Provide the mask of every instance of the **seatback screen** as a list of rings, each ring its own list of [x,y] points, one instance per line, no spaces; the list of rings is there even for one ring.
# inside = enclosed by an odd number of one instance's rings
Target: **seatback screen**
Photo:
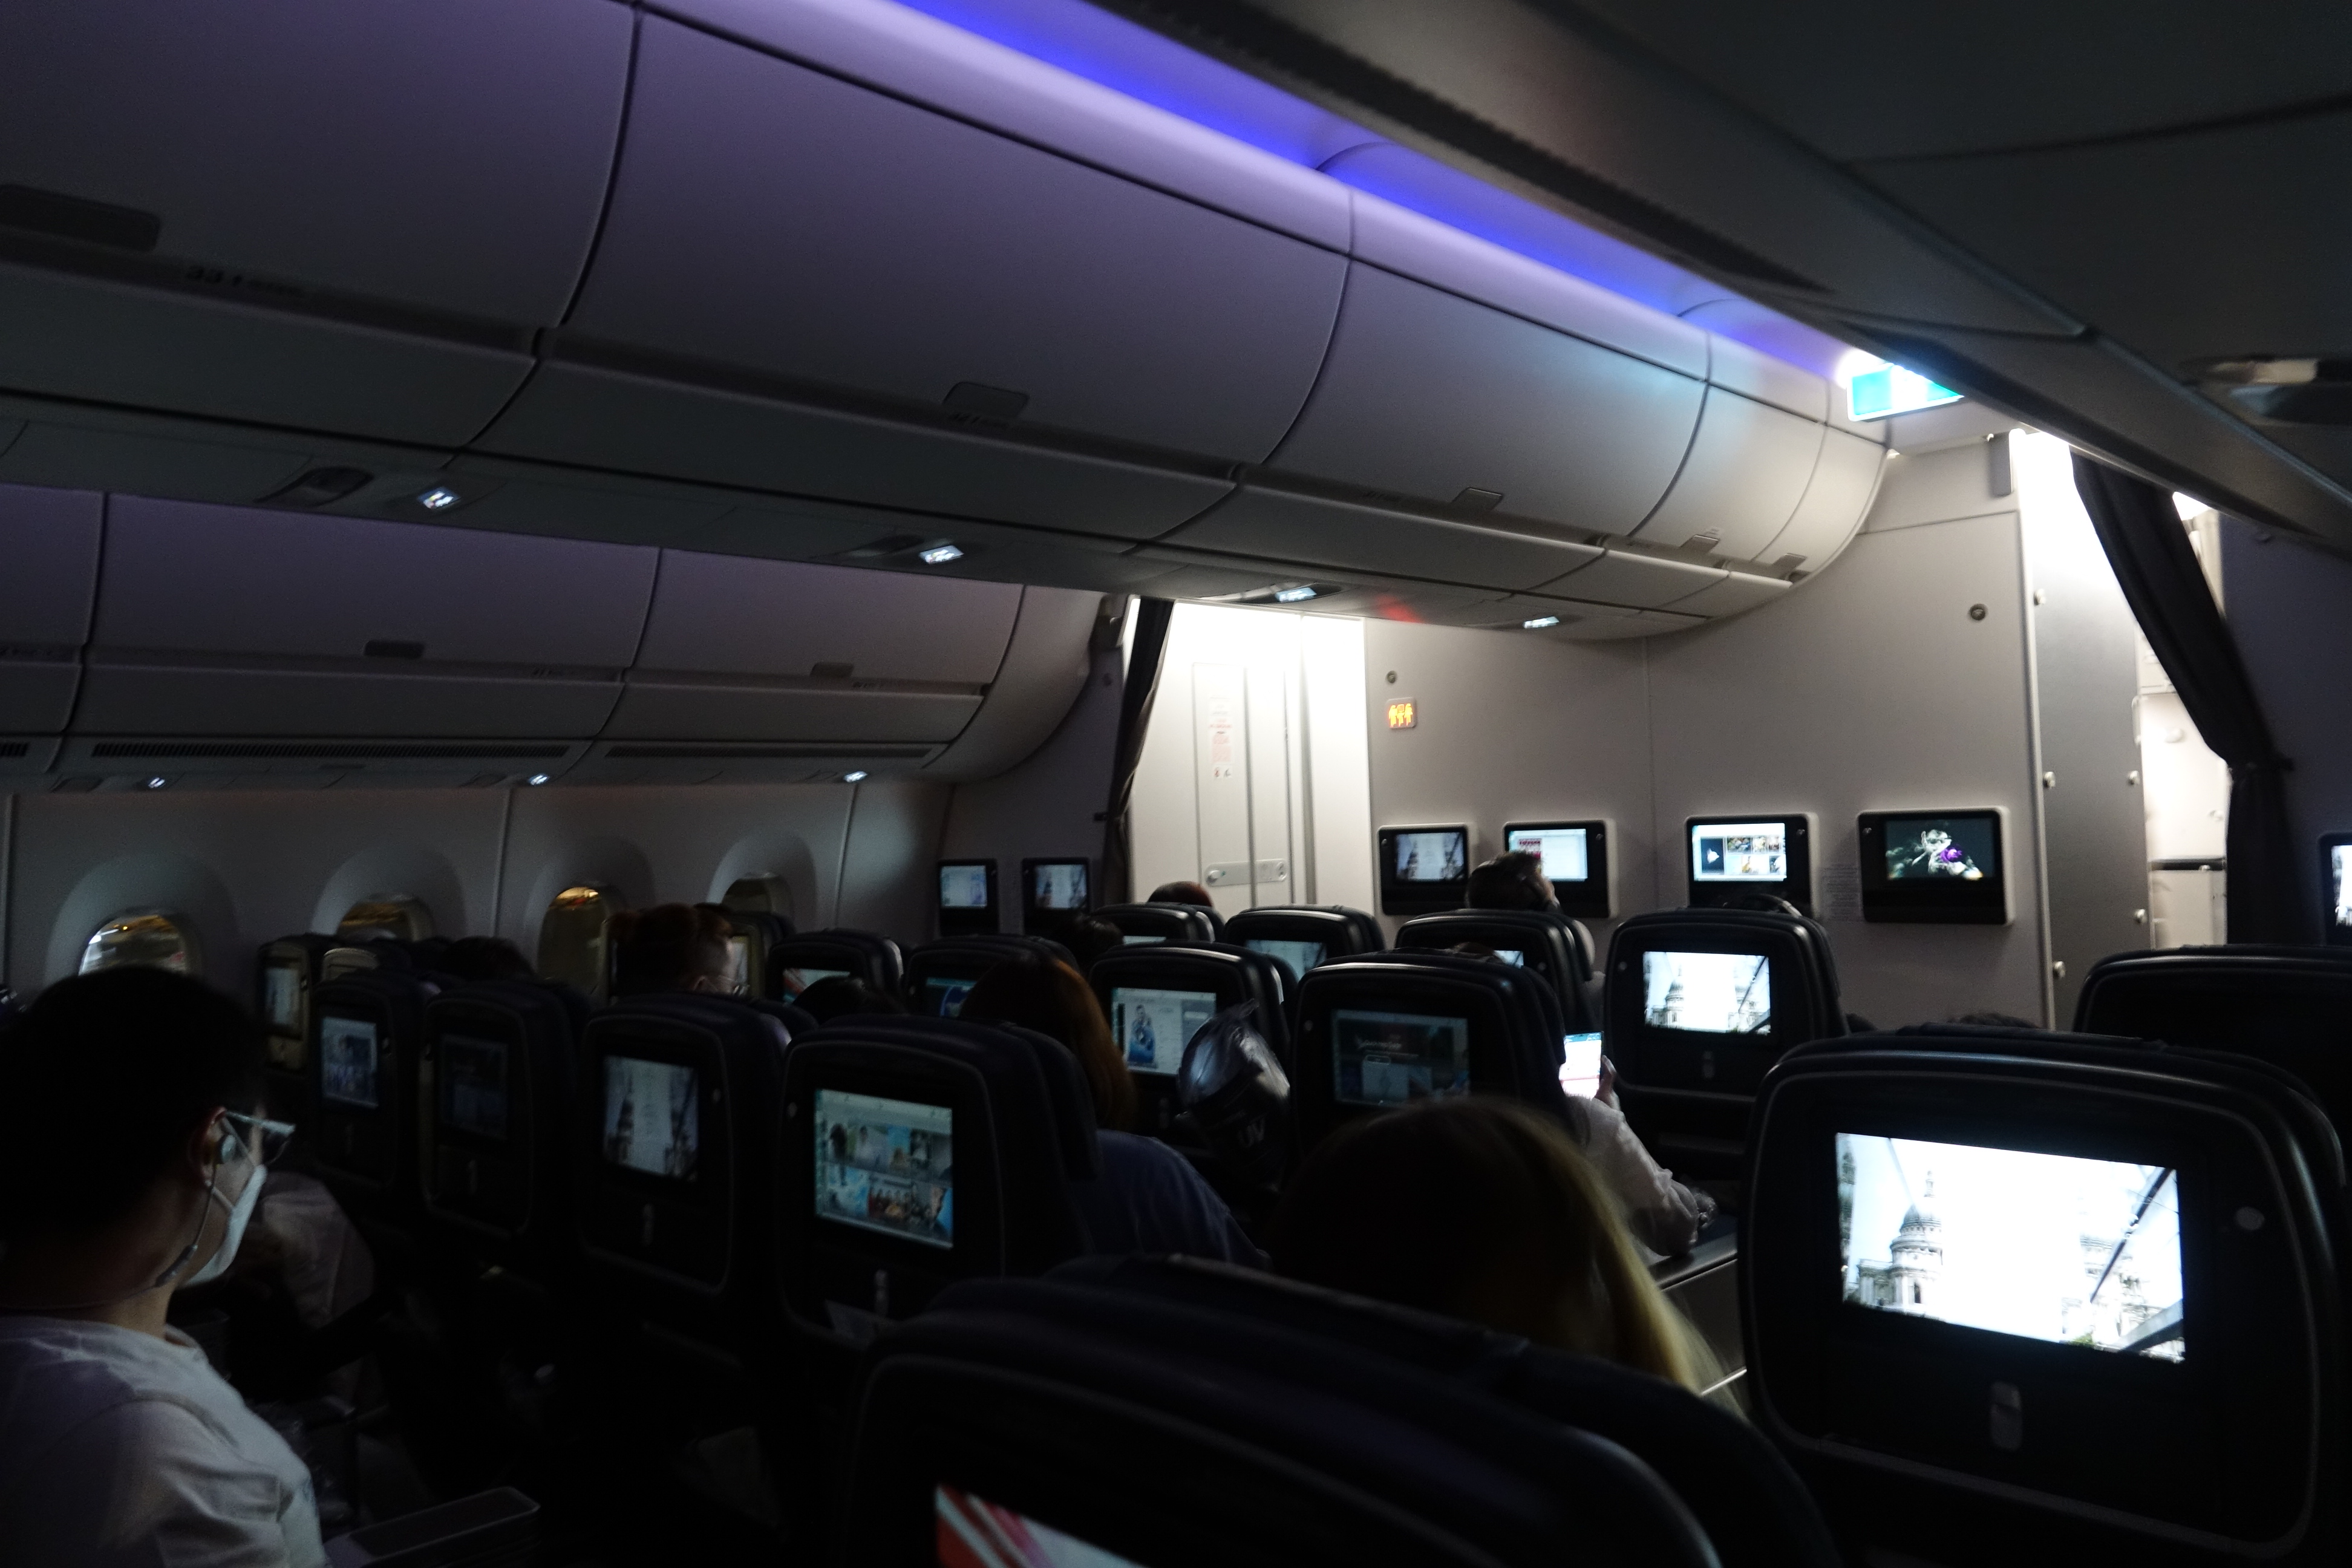
[[[1698,881],[1771,883],[1786,882],[1790,877],[1788,826],[1785,821],[1765,821],[1743,824],[1706,823],[1691,826],[1692,878]]]
[[[2330,894],[2333,925],[2340,931],[2352,931],[2352,844],[2336,844],[2329,847]]]
[[[1088,898],[1087,879],[1088,867],[1086,861],[1056,861],[1038,864],[1033,867],[1032,907],[1038,910],[1074,910],[1086,909]]]
[[[1526,967],[1526,954],[1524,950],[1508,948],[1496,948],[1492,950],[1496,957],[1504,963],[1515,967]]]
[[[698,1076],[694,1067],[614,1055],[604,1058],[604,1153],[608,1163],[646,1173],[682,1180],[695,1175],[699,1152]]]
[[[939,905],[943,910],[986,910],[990,905],[988,868],[982,865],[944,865],[940,868]]]
[[[966,999],[977,982],[977,977],[962,976],[929,975],[922,981],[921,996],[926,1015],[944,1017],[959,1016]]]
[[[739,933],[728,938],[728,979],[736,994],[742,994],[751,991],[751,937]]]
[[[849,972],[845,970],[801,966],[795,966],[782,972],[780,978],[788,996],[795,996],[821,980],[845,977]]]
[[[504,1041],[446,1034],[439,1041],[438,1072],[442,1085],[442,1117],[447,1127],[483,1137],[503,1141],[507,1135],[509,1110],[508,1062],[509,1047]]]
[[[1845,1301],[1853,1305],[2048,1342],[2179,1362],[2185,1357],[2179,1176],[2172,1168],[2041,1152],[1842,1132],[1836,1134]]]
[[[321,1099],[346,1106],[373,1110],[379,1108],[378,1070],[379,1045],[378,1030],[373,1021],[328,1015],[319,1020]]]
[[[1769,961],[1762,954],[1652,951],[1643,952],[1643,1023],[1650,1027],[1698,1033],[1753,1035],[1769,1032],[1772,1011]]]
[[[815,1166],[814,1211],[819,1217],[941,1248],[954,1246],[952,1108],[821,1089],[814,1093]]]
[[[1396,834],[1393,840],[1394,879],[1403,883],[1458,881],[1465,878],[1467,855],[1466,835],[1455,829]]]
[[[1883,821],[1885,873],[1889,881],[1975,881],[1999,874],[1998,818],[1991,812],[1915,816],[1887,816]]]
[[[935,1486],[935,1551],[938,1568],[1140,1568],[1134,1562],[1033,1520],[1025,1515],[955,1487]]]
[[[1507,847],[1511,851],[1536,854],[1540,860],[1545,878],[1555,882],[1582,882],[1591,877],[1589,830],[1583,827],[1530,828],[1512,832]]]
[[[1251,939],[1245,944],[1250,950],[1279,960],[1288,964],[1295,974],[1301,976],[1324,962],[1327,950],[1326,944],[1313,942],[1267,939]]]
[[[1195,1032],[1215,1014],[1217,1004],[1214,993],[1114,986],[1111,998],[1111,1023],[1114,1036],[1131,1071],[1172,1075],[1180,1068],[1184,1047]]]
[[[274,963],[264,970],[264,1003],[268,1024],[274,1032],[289,1035],[298,1034],[301,1028],[301,988],[305,971],[299,962]]]
[[[1462,1017],[1341,1009],[1332,1012],[1330,1022],[1336,1079],[1335,1096],[1342,1103],[1385,1106],[1466,1093],[1471,1086],[1467,1021]]]

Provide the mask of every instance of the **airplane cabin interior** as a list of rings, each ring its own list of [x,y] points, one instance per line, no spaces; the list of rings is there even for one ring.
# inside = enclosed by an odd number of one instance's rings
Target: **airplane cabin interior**
[[[96,1008],[233,1002],[252,1090],[206,1100],[194,1239],[150,1283],[93,1303],[44,1283],[76,1221],[0,1205],[0,1524],[37,1562],[185,1560],[240,1507],[250,1563],[1160,1568],[1318,1563],[1964,1568],[2043,1558],[2189,1568],[2352,1560],[2352,1184],[2342,1146],[2352,1094],[2352,321],[2332,263],[2352,229],[2352,11],[2074,1],[1889,12],[1805,0],[344,0],[0,6],[0,1070],[13,1118],[119,1132],[164,1090],[102,1069]],[[60,1435],[58,1367],[148,1363],[236,1414],[213,1458]],[[124,1402],[195,1399],[119,1370]],[[79,1070],[91,1102],[36,1102]]]

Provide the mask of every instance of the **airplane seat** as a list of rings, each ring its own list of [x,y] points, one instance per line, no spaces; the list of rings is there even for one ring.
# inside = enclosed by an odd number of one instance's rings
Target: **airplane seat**
[[[2341,1133],[2352,1128],[2352,950],[2333,947],[2249,945],[2182,948],[2115,954],[2097,962],[2085,978],[2074,1021],[2077,1030],[2161,1039],[2174,1046],[2244,1054],[2284,1068],[2304,1081]]]
[[[1079,968],[1069,948],[1052,939],[1025,935],[987,933],[942,938],[913,947],[906,955],[901,992],[911,1012],[918,1016],[956,1016],[971,989],[983,973],[1004,959],[1024,955],[1042,956]]]
[[[1687,908],[1632,916],[1616,928],[1606,969],[1603,1032],[1622,1107],[1635,1131],[1661,1163],[1712,1185],[1734,1184],[1741,1173],[1750,1106],[1766,1072],[1781,1053],[1796,1044],[1847,1033],[1827,935],[1821,924],[1787,908]]]
[[[1733,1412],[1658,1378],[1601,1357],[1551,1349],[1481,1325],[1194,1258],[1087,1257],[1061,1265],[1045,1280],[1091,1292],[1174,1304],[1284,1330],[1470,1384],[1544,1417],[1622,1445],[1654,1469],[1693,1510],[1726,1568],[1835,1568],[1839,1558],[1819,1510],[1785,1458],[1757,1429]],[[1101,1310],[1073,1296],[1056,1303],[1077,1318],[1096,1315]],[[978,1293],[966,1288],[951,1298],[961,1306]]]
[[[1155,901],[1110,905],[1090,912],[1117,928],[1129,943],[1138,945],[1161,942],[1218,942],[1224,939],[1224,923],[1221,916],[1210,906]]]
[[[1398,949],[1444,949],[1468,942],[1489,948],[1505,960],[1537,973],[1551,986],[1560,1002],[1570,1034],[1591,1034],[1601,1029],[1591,935],[1581,923],[1549,910],[1465,909],[1416,917],[1402,923],[1395,944]]]
[[[793,937],[794,927],[787,917],[762,911],[730,910],[725,913],[732,931],[729,941],[730,969],[748,995],[776,995],[768,983],[771,953],[777,944]]]
[[[1176,1077],[1189,1039],[1216,1013],[1244,1003],[1255,1005],[1255,1025],[1286,1068],[1291,1060],[1286,990],[1278,961],[1237,944],[1201,942],[1132,946],[1104,954],[1092,967],[1087,977],[1138,1088],[1138,1129],[1176,1144],[1191,1154],[1206,1155],[1205,1145],[1180,1124]]]
[[[1853,1562],[1925,1552],[1955,1566],[2012,1561],[2021,1542],[2047,1559],[2211,1563],[2254,1559],[2296,1563],[2341,1561],[2345,1546],[2345,1321],[2341,1252],[2347,1198],[2342,1152],[2318,1108],[2289,1077],[2260,1061],[2109,1037],[1927,1025],[1799,1045],[1779,1058],[1755,1104],[1740,1280],[1755,1418],[1803,1473]]]
[[[1289,966],[1294,981],[1326,960],[1383,951],[1389,944],[1376,917],[1366,911],[1344,906],[1258,906],[1231,917],[1225,923],[1225,940],[1273,956]]]
[[[320,964],[327,951],[342,944],[335,937],[308,932],[289,935],[261,945],[257,955],[255,1013],[265,1026],[268,1056],[265,1083],[265,1107],[270,1118],[303,1126],[309,1121],[312,1103],[309,1090],[310,1022],[312,994],[321,976]],[[293,1152],[297,1164],[307,1164],[308,1154],[298,1143]]]
[[[402,970],[354,970],[323,982],[312,992],[307,1089],[310,1167],[370,1244],[379,1269],[401,1279],[415,1265],[421,1215],[416,1094],[427,1007],[439,990],[432,982]]]
[[[452,988],[427,1004],[417,1112],[425,1132],[423,1201],[427,1226],[438,1247],[472,1266],[551,1283],[565,1273],[572,1248],[570,1114],[574,1095],[573,1066],[584,1017],[573,1010],[574,992],[530,981],[488,981]]]
[[[898,994],[905,978],[905,959],[899,945],[890,938],[853,928],[836,927],[793,934],[769,949],[766,994],[787,1001],[818,979],[842,975],[855,976],[883,994]]]
[[[1566,1562],[1696,1566],[1718,1561],[1696,1519],[1649,1465],[1619,1444],[1535,1413],[1474,1384],[1275,1324],[1181,1302],[1121,1296],[1054,1280],[969,1280],[943,1295],[935,1308],[876,1342],[860,1372],[838,1533],[867,1562],[956,1564],[1040,1561],[1164,1567],[1228,1563],[1388,1562],[1500,1568]]]
[[[1417,1100],[1475,1091],[1516,1099],[1565,1121],[1569,1113],[1559,1079],[1564,1030],[1559,999],[1542,980],[1496,961],[1429,949],[1383,952],[1326,963],[1301,980],[1295,1013],[1292,1087],[1299,1152],[1303,1154],[1344,1122]]]

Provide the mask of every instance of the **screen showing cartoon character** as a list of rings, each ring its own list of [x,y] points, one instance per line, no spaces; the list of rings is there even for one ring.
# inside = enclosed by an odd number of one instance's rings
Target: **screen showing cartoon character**
[[[1885,876],[1891,880],[1955,879],[1973,881],[1999,873],[1996,820],[1982,814],[1945,816],[1888,816],[1884,822]]]

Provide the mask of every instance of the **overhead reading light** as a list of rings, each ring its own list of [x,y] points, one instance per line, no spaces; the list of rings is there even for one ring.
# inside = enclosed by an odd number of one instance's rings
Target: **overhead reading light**
[[[844,782],[854,784],[863,781],[869,775],[866,770],[853,770],[842,775]]]
[[[146,787],[152,790],[164,788],[167,783],[166,778],[160,776],[152,777],[146,781]]]
[[[436,486],[422,492],[415,497],[417,503],[428,511],[439,511],[455,506],[463,499],[458,492],[445,486]]]
[[[535,786],[543,785],[549,783],[551,779],[551,775],[544,773],[537,773],[530,776],[527,782],[530,785]]]
[[[965,552],[958,546],[951,542],[944,542],[920,551],[918,557],[923,563],[930,565],[943,565],[962,558]]]
[[[1298,585],[1277,589],[1273,595],[1276,601],[1283,603],[1296,603],[1310,600],[1318,596],[1318,590],[1312,585]]]
[[[2304,356],[2272,356],[2208,362],[2189,367],[2210,392],[2224,396],[2240,413],[2270,422],[2332,426],[2352,425],[2352,360]]]
[[[1523,629],[1532,630],[1544,629],[1560,625],[1560,617],[1557,616],[1546,616],[1523,621]]]

